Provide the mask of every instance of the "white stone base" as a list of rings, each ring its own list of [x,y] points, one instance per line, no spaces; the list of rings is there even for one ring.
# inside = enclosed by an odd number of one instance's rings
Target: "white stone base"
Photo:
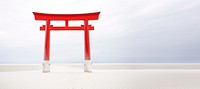
[[[47,73],[50,72],[50,61],[46,61],[46,59],[43,64],[43,73]]]
[[[91,65],[91,60],[84,60],[84,72],[92,72]]]

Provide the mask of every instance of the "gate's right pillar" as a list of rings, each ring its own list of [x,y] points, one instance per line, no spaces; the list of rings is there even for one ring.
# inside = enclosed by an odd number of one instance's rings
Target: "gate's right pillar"
[[[90,44],[89,33],[88,20],[84,20],[84,37],[85,45],[84,43],[85,48],[84,46],[85,51],[84,49],[84,57],[85,55],[84,59],[85,57],[84,62],[84,72],[92,72],[91,67],[90,53]]]

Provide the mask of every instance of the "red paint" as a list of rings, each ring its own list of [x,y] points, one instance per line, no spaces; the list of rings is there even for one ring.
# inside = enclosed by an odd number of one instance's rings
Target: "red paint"
[[[84,31],[84,37],[85,45],[84,43],[85,49],[85,60],[90,60],[90,45],[89,34],[89,30],[94,30],[94,27],[92,25],[88,25],[88,21],[91,20],[98,20],[98,19],[100,12],[89,13],[79,14],[51,14],[43,13],[33,12],[34,16],[35,16],[35,20],[41,20],[46,21],[46,25],[47,26],[43,25],[39,28],[41,29],[39,30],[46,31],[45,40],[45,45],[44,56],[44,60],[50,60],[50,31],[71,31],[69,30],[74,31],[72,30],[77,31]],[[68,26],[68,23],[71,19],[71,21],[76,20],[82,20],[84,21],[84,25],[76,26]],[[59,20],[63,21],[64,19],[65,23],[65,26],[56,26],[50,25],[50,21],[53,20]]]
[[[44,56],[44,60],[50,60],[50,27],[49,29],[50,24],[50,20],[47,20],[46,23],[47,27],[46,25],[46,30],[45,41],[45,45],[44,54],[45,52]]]
[[[85,27],[84,32],[85,46],[85,60],[90,60],[90,47],[89,34],[88,24],[88,20],[86,20],[84,21]]]

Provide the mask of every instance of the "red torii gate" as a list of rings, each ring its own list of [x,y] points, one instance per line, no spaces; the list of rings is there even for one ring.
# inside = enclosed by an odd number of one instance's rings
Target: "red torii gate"
[[[89,34],[89,30],[94,30],[94,28],[93,26],[88,24],[88,21],[91,20],[98,20],[98,19],[100,12],[89,13],[79,14],[51,14],[43,13],[33,12],[34,16],[35,16],[35,20],[41,20],[46,21],[46,25],[42,25],[39,30],[46,31],[45,42],[44,59],[43,68],[43,72],[50,72],[50,32],[51,30],[56,31],[60,30],[63,31],[67,30],[84,31],[85,49],[85,53],[84,70],[86,72],[91,72],[91,68],[90,51],[90,47]],[[82,20],[84,21],[84,25],[78,26],[68,26],[69,19],[71,21]],[[56,26],[50,25],[51,20],[56,21],[65,21],[65,26]]]

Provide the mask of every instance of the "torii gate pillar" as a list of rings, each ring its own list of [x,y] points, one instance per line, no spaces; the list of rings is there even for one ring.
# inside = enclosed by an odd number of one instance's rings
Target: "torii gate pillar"
[[[89,33],[88,24],[88,20],[85,20],[84,23],[85,26],[84,31],[84,38],[85,42],[84,47],[85,45],[85,53],[84,51],[85,55],[83,56],[85,56],[84,65],[84,71],[87,72],[91,72],[91,66],[90,53],[90,44]]]
[[[46,21],[46,25],[41,26],[40,29],[40,30],[44,30],[46,34],[45,35],[45,42],[44,59],[43,68],[43,72],[50,72],[50,31],[52,30],[56,31],[57,30],[77,30],[79,31],[84,30],[84,39],[85,43],[84,45],[85,49],[84,53],[85,58],[84,63],[84,71],[87,72],[91,72],[91,66],[90,49],[89,31],[90,30],[94,30],[94,27],[88,24],[88,21],[91,20],[98,20],[98,19],[100,12],[89,13],[81,14],[51,14],[41,13],[33,12],[34,16],[35,16],[35,20],[42,20]],[[68,26],[68,21],[71,20],[82,20],[84,21],[84,25],[78,26]],[[64,20],[65,22],[66,23],[64,27],[50,25],[51,20]]]

